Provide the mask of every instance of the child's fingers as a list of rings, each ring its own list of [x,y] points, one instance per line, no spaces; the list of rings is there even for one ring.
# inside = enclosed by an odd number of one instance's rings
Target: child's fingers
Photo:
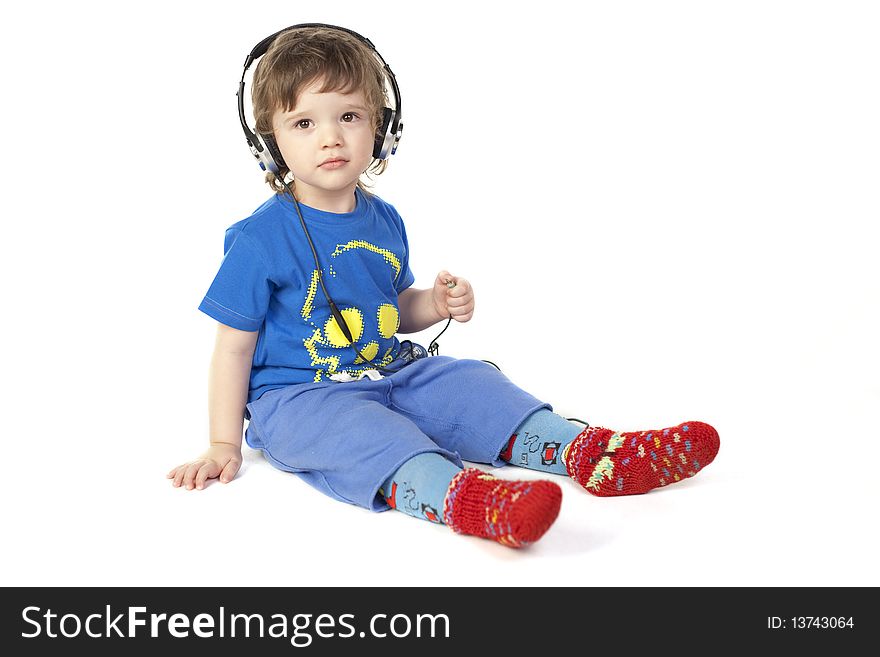
[[[193,489],[195,484],[194,483],[197,472],[204,462],[202,459],[188,464],[182,478],[183,485],[189,490]]]
[[[466,279],[458,278],[455,286],[449,289],[449,296],[453,298],[459,298],[470,294],[470,284]]]
[[[435,282],[435,285],[441,287],[445,286],[445,287],[449,288],[451,283],[456,283],[456,278],[449,272],[443,269],[438,275]]]
[[[173,486],[180,487],[183,483],[184,475],[185,475],[188,464],[184,464],[175,468],[175,473],[173,481]]]
[[[232,480],[237,472],[241,464],[239,460],[231,459],[222,470],[215,461],[208,459],[199,459],[190,463],[184,464],[172,469],[166,476],[172,479],[172,485],[176,487],[184,487],[190,490],[203,488],[207,480],[211,478],[221,477],[224,483]]]
[[[240,467],[240,462],[236,460],[230,460],[223,469],[220,475],[221,482],[226,483],[230,482],[235,476]]]
[[[218,473],[218,466],[212,461],[206,461],[198,470],[195,479],[195,486],[198,490],[204,488],[205,483],[208,478],[216,477]]]
[[[473,312],[474,308],[474,303],[472,298],[468,299],[462,300],[449,300],[447,303],[450,313],[456,318],[460,317]]]

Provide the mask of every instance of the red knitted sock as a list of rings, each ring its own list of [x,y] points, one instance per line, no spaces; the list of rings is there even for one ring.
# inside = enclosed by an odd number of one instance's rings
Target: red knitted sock
[[[695,475],[715,458],[720,444],[718,433],[711,425],[693,421],[665,429],[636,432],[617,432],[601,427],[588,427],[570,443],[563,456],[569,475],[596,496],[615,496],[645,493],[654,488],[667,485]]]
[[[477,468],[468,468],[463,470],[452,479],[444,501],[444,523],[458,533],[464,533],[490,539],[511,547],[523,547],[538,540],[549,528],[558,516],[562,495],[561,488],[555,483],[541,480],[531,481],[519,481],[501,480]]]

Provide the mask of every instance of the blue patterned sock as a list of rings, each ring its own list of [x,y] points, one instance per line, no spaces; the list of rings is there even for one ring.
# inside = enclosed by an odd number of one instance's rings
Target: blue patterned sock
[[[513,465],[541,471],[568,475],[563,458],[564,449],[585,429],[546,409],[541,409],[532,414],[522,423],[511,437],[506,447],[499,457]]]
[[[385,481],[379,491],[391,507],[414,517],[425,519],[437,523],[442,523],[445,497],[452,480],[462,469],[438,453],[421,453],[406,462],[390,477]]]

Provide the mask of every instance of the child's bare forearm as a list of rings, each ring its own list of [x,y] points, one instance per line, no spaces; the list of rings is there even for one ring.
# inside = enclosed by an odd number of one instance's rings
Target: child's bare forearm
[[[408,288],[399,295],[398,300],[400,323],[398,332],[403,334],[420,332],[446,318],[438,313],[431,300],[432,289],[420,289]]]
[[[225,443],[241,447],[245,407],[247,403],[252,358],[253,354],[215,350],[211,362],[209,377],[209,435],[211,444]]]
[[[233,480],[241,465],[241,446],[245,407],[247,403],[253,354],[258,335],[257,332],[244,332],[219,323],[216,341],[209,372],[209,426],[211,446],[196,459],[182,464],[172,469],[167,475],[175,487],[183,487],[188,490],[203,489],[208,479],[218,478],[224,484]]]

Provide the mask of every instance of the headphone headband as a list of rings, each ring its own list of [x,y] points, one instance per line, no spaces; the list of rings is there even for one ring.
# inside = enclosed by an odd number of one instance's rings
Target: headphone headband
[[[399,88],[392,70],[370,40],[356,32],[344,27],[321,23],[301,23],[282,29],[260,41],[251,51],[245,60],[242,75],[236,95],[240,122],[249,148],[263,170],[277,173],[285,164],[272,135],[261,135],[250,129],[245,118],[244,99],[245,74],[254,61],[264,55],[277,37],[281,34],[290,30],[299,28],[320,27],[341,31],[353,36],[369,47],[381,64],[394,98],[394,109],[384,107],[382,124],[376,136],[373,154],[374,158],[383,160],[395,153],[402,134],[402,103]]]

